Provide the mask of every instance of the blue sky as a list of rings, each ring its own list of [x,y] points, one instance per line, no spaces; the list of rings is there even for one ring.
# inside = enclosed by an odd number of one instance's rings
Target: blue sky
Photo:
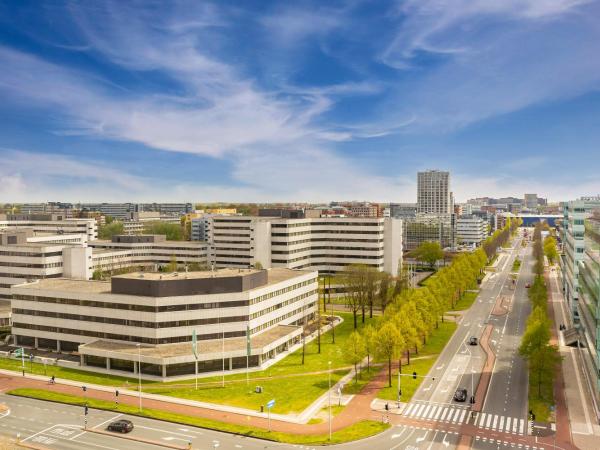
[[[129,2],[54,1],[0,2],[0,201],[315,201],[336,200],[415,201],[416,171],[429,168],[450,169],[457,200],[480,195],[516,195],[532,191],[556,201],[600,192],[600,1],[579,0],[459,0],[351,1]]]

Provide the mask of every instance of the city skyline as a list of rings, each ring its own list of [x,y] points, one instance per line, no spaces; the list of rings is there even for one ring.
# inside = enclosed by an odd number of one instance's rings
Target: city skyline
[[[334,2],[325,7],[309,1],[289,6],[269,2],[239,3],[227,7],[214,3],[179,3],[167,9],[145,4],[6,3],[0,7],[0,92],[4,100],[0,108],[0,140],[2,201],[168,201],[187,200],[236,202],[319,201],[342,199],[406,202],[415,200],[417,171],[431,169],[450,170],[456,202],[483,195],[501,197],[535,192],[553,202],[598,194],[600,81],[598,53],[600,4],[596,1],[543,2],[526,0],[498,4],[415,1],[392,3]],[[569,164],[560,162],[568,154]]]

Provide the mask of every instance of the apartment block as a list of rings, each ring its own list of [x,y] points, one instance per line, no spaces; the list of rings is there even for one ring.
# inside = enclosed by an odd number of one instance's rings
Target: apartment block
[[[321,273],[334,273],[342,270],[349,264],[367,264],[379,270],[395,274],[402,259],[402,220],[390,218],[321,217],[317,218],[291,219],[268,217],[217,216],[209,219],[209,259],[218,267],[252,267],[258,263],[264,268],[279,267],[317,270]]]
[[[456,233],[456,216],[453,214],[426,214],[418,213],[415,218],[404,220],[404,234],[403,241],[404,249],[410,251],[415,249],[425,241],[429,241],[438,242],[443,249],[447,248],[451,249],[456,247],[457,240]]]
[[[12,287],[13,333],[16,337],[16,344],[60,351],[76,351],[80,354],[82,368],[111,373],[139,373],[146,378],[165,378],[193,375],[198,364],[198,373],[221,371],[224,364],[227,371],[250,367],[260,368],[267,361],[299,341],[303,325],[314,318],[317,310],[318,294],[317,272],[275,268],[268,270],[240,269],[168,274],[136,273],[113,277],[110,282],[86,281],[59,278],[42,280]],[[196,361],[191,344],[194,331],[198,340]],[[246,338],[249,329],[250,355]]]
[[[0,231],[5,230],[14,230],[22,228],[30,229],[37,233],[66,234],[85,234],[88,240],[93,240],[98,238],[98,229],[95,219],[59,219],[54,215],[42,214],[40,215],[16,215],[8,216],[6,220],[0,220]]]

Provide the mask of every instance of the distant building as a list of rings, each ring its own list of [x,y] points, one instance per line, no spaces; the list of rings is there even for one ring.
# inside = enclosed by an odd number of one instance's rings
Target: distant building
[[[431,170],[423,172],[418,172],[417,189],[417,212],[424,214],[452,214],[454,210],[452,193],[450,187],[450,173],[445,171]]]
[[[404,220],[403,225],[404,234],[403,241],[404,250],[409,251],[413,250],[420,246],[423,242],[428,241],[438,242],[442,248],[454,249],[457,243],[456,234],[456,216],[453,214],[423,214],[419,213],[413,220]]]
[[[317,270],[322,273],[334,273],[342,270],[350,264],[366,264],[379,270],[395,274],[402,256],[402,220],[387,218],[321,217],[317,218],[289,219],[273,217],[239,216],[217,216],[209,219],[208,227],[209,257],[216,267],[251,267],[258,263],[264,268],[279,267]]]
[[[390,203],[390,216],[394,218],[406,220],[415,218],[417,213],[417,203]]]
[[[537,194],[524,194],[523,206],[528,209],[532,209],[533,210],[537,209],[538,205],[538,199]]]
[[[348,208],[349,212],[352,217],[373,217],[371,218],[383,217],[382,210],[378,204],[364,203],[360,204],[353,204]]]
[[[457,241],[462,244],[479,245],[486,239],[488,224],[483,218],[476,215],[469,216],[460,216],[457,220]]]
[[[95,219],[63,219],[60,215],[52,214],[39,214],[33,215],[19,214],[17,215],[8,215],[6,220],[0,220],[0,231],[5,230],[13,230],[23,228],[30,229],[37,233],[66,234],[85,234],[88,240],[98,239],[98,227]]]

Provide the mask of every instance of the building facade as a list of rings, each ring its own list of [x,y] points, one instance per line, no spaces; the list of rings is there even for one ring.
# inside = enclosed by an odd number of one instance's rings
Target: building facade
[[[453,202],[453,197],[450,186],[450,173],[446,171],[430,170],[422,172],[418,172],[417,187],[417,212],[424,214],[452,214],[454,209]]]
[[[137,273],[113,277],[110,282],[48,279],[12,287],[13,334],[18,345],[61,351],[77,351],[81,356],[81,366],[109,372],[138,373],[137,361],[141,359],[141,372],[143,376],[164,378],[195,374],[195,364],[199,364],[199,372],[221,371],[224,363],[227,371],[246,367],[246,355],[250,367],[259,367],[266,361],[297,342],[304,325],[315,316],[318,304],[316,271],[294,271],[287,269],[276,268],[269,270],[239,269],[171,274]],[[194,333],[197,337],[197,361],[192,350],[191,341]],[[249,331],[251,351],[248,356],[246,336]]]
[[[209,224],[209,260],[217,267],[251,267],[259,264],[262,268],[280,267],[317,270],[322,273],[334,273],[342,270],[349,264],[366,264],[379,270],[395,274],[402,259],[402,220],[388,218],[355,218],[351,217],[335,218],[328,217],[296,219],[287,219],[270,217],[228,216],[211,217]]]
[[[460,216],[457,220],[457,239],[458,243],[473,245],[479,245],[486,239],[487,235],[488,223],[483,218],[476,215],[472,215],[468,216]]]

